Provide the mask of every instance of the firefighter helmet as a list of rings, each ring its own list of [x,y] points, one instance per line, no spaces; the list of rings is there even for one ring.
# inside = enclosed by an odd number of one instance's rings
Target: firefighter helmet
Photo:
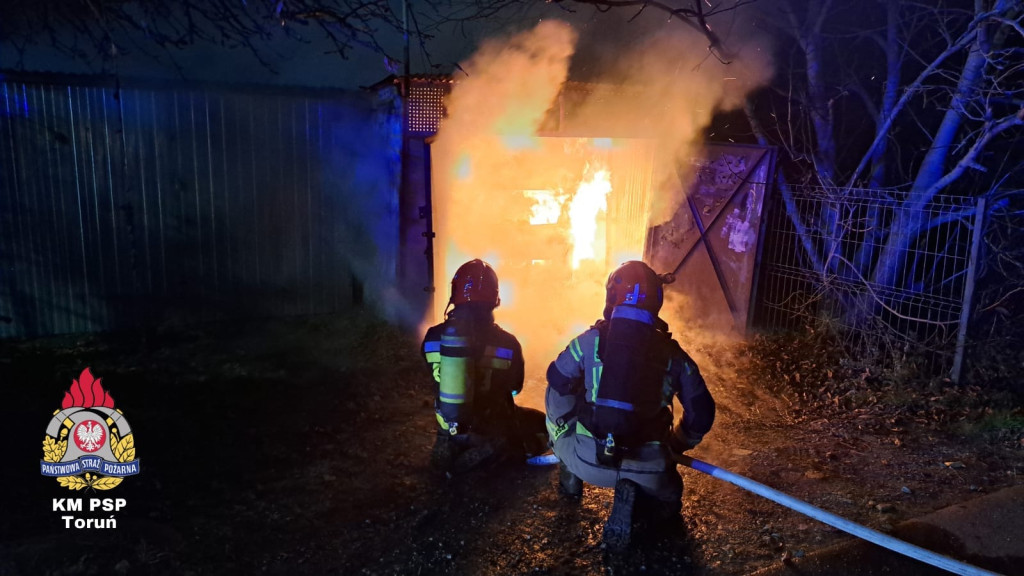
[[[669,283],[674,279],[667,275],[657,275],[646,263],[639,261],[627,261],[609,275],[606,287],[606,311],[610,312],[612,308],[622,305],[632,306],[646,310],[657,316],[663,302],[663,284]]]
[[[497,275],[489,264],[479,259],[475,259],[465,263],[459,267],[452,279],[451,295],[449,304],[456,306],[467,303],[485,303],[496,308],[500,303],[498,281]]]

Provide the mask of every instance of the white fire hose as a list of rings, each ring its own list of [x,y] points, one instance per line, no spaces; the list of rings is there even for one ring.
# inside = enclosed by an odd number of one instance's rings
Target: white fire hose
[[[708,463],[683,455],[677,455],[676,459],[682,465],[735,485],[829,525],[865,540],[955,574],[970,576],[982,575],[1000,576],[996,573],[966,564],[868,528],[813,506],[805,502],[740,475],[728,471]]]

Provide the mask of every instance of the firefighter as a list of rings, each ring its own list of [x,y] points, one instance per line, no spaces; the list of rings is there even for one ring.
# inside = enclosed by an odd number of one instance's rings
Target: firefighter
[[[663,300],[663,285],[675,279],[668,275],[658,276],[645,262],[628,261],[609,275],[606,287],[606,303],[602,320],[572,340],[550,365],[547,372],[546,422],[553,451],[559,460],[559,482],[562,492],[576,498],[582,497],[583,482],[616,489],[611,512],[603,530],[605,546],[613,551],[624,549],[630,540],[637,502],[653,514],[653,519],[679,519],[683,484],[673,456],[696,447],[713,425],[716,406],[695,363],[669,334],[667,324],[658,317]],[[673,427],[673,397],[678,398],[684,412]]]
[[[451,281],[451,293],[445,321],[427,330],[421,349],[437,387],[434,406],[438,428],[432,459],[434,465],[448,472],[463,472],[487,462],[530,456],[545,451],[547,438],[542,411],[515,406],[514,396],[521,392],[524,382],[524,360],[519,340],[494,322],[494,310],[500,303],[498,278],[492,266],[475,258],[459,267]]]

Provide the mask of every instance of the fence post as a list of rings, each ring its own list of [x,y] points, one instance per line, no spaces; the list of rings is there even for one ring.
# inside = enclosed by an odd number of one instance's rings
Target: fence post
[[[969,258],[966,273],[966,282],[963,295],[961,312],[954,360],[950,376],[953,383],[958,384],[961,375],[968,324],[972,307],[973,294],[975,286],[975,276],[979,251],[984,234],[984,229],[986,202],[984,197],[979,197],[977,201]]]

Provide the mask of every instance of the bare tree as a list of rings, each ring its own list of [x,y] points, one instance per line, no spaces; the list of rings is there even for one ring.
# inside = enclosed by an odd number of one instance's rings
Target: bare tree
[[[648,9],[664,13],[670,18],[683,24],[706,38],[708,42],[708,50],[719,59],[725,61],[731,60],[733,56],[718,32],[713,29],[710,22],[716,16],[737,10],[758,0],[737,0],[712,2],[705,0],[691,0],[687,2],[675,2],[652,0],[550,0],[556,4],[567,6],[567,10],[573,10],[572,6],[588,6],[604,13],[614,9],[630,9],[634,11],[631,21]]]
[[[232,49],[245,49],[268,67],[272,41],[283,39],[306,43],[326,41],[334,54],[343,59],[350,57],[355,49],[364,48],[387,57],[392,66],[400,62],[403,56],[385,47],[387,38],[401,38],[409,32],[422,47],[434,32],[424,22],[433,24],[445,20],[437,14],[441,4],[428,2],[394,4],[385,0],[186,0],[170,2],[159,0],[68,0],[60,3],[16,1],[0,3],[0,39],[13,50],[23,53],[33,47],[48,46],[69,57],[86,62],[107,61],[122,54],[135,53],[173,64],[176,51],[193,46],[210,46]],[[483,13],[463,13],[460,17],[482,17]]]
[[[778,81],[773,105],[748,108],[748,115],[761,140],[783,146],[790,160],[789,177],[780,184],[807,256],[823,285],[833,279],[860,284],[858,302],[848,302],[852,322],[863,321],[892,303],[876,294],[879,288],[913,289],[913,275],[921,263],[908,262],[909,248],[929,231],[948,224],[950,218],[971,218],[970,210],[940,217],[924,209],[940,194],[996,195],[1021,186],[1014,151],[1024,127],[1024,31],[1021,0],[952,0],[924,4],[909,0],[883,0],[855,5],[828,1],[784,0],[780,9],[767,15],[775,30],[790,39],[794,66]],[[858,234],[839,224],[845,198],[861,186],[890,189],[889,198],[895,206],[889,221],[882,221],[877,213],[860,216]],[[795,180],[820,186],[832,197],[810,221],[795,209],[789,182]],[[810,230],[823,234],[824,242],[807,241]],[[869,119],[869,123],[848,120],[856,117]],[[859,248],[849,249],[854,236]]]
[[[621,8],[634,10],[637,15],[646,10],[659,10],[707,38],[710,52],[725,60],[730,56],[710,23],[715,16],[756,0],[734,0],[712,3],[701,0],[690,0],[678,6],[668,2],[640,0],[428,0],[184,0],[169,2],[158,0],[67,0],[61,3],[17,1],[0,3],[0,41],[22,55],[32,47],[45,45],[77,60],[90,62],[105,61],[127,53],[140,54],[173,64],[176,50],[199,45],[245,49],[270,68],[269,43],[282,38],[306,43],[326,40],[339,58],[349,58],[358,47],[383,55],[395,72],[408,57],[400,47],[412,45],[431,67],[430,42],[438,37],[473,26],[513,20],[547,5],[555,5],[570,13],[584,7],[604,11]]]

